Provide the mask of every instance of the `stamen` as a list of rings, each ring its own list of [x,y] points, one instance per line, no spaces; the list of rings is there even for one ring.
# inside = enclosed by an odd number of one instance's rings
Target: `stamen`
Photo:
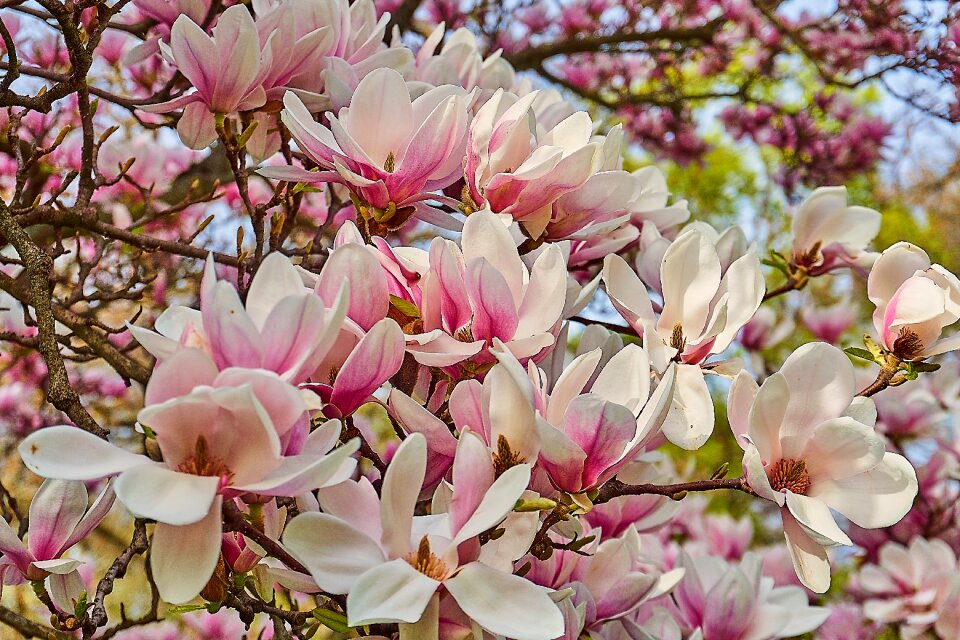
[[[788,490],[795,494],[805,495],[810,488],[811,484],[810,476],[806,469],[805,460],[781,459],[774,464],[771,468],[767,470],[768,479],[772,488],[776,491]]]
[[[449,577],[450,571],[441,559],[431,551],[428,538],[427,536],[423,536],[419,544],[417,551],[411,552],[404,557],[404,560],[419,572],[426,576],[438,581],[442,581]]]

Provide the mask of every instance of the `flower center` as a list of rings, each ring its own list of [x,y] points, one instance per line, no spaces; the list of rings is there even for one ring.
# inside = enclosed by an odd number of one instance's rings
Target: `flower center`
[[[205,437],[201,435],[197,440],[194,453],[178,465],[177,470],[181,472],[193,475],[227,478],[232,477],[232,472],[224,462],[215,456],[210,455]]]
[[[909,360],[917,357],[922,354],[924,347],[923,343],[919,335],[907,327],[900,328],[898,336],[893,344],[893,350],[894,354],[901,358]]]
[[[806,469],[806,465],[803,460],[781,459],[774,464],[767,472],[771,487],[776,491],[788,490],[795,494],[804,495],[810,489],[811,483],[809,474]]]
[[[438,556],[432,553],[427,536],[423,536],[419,544],[417,551],[408,553],[403,559],[419,572],[428,577],[438,581],[442,581],[450,576],[450,570]]]
[[[524,462],[523,456],[519,453],[512,450],[506,438],[501,433],[497,440],[497,449],[493,456],[493,463],[496,477],[500,476],[509,469]]]

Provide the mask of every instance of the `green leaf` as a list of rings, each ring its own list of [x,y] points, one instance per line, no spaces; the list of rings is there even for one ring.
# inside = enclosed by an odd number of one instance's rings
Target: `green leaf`
[[[911,362],[911,367],[914,371],[923,373],[934,372],[940,369],[941,365],[937,363],[919,362]]]
[[[391,294],[390,297],[390,304],[406,317],[414,319],[420,318],[420,312],[416,305],[409,301]]]
[[[340,633],[345,633],[349,632],[351,628],[347,623],[347,619],[344,614],[328,609],[318,608],[312,611],[312,616],[322,624],[334,631]]]
[[[187,605],[180,605],[169,607],[167,610],[168,613],[177,614],[188,613],[206,609],[207,605],[189,604]]]
[[[844,352],[851,356],[865,360],[869,362],[876,362],[874,355],[868,350],[856,347],[849,347],[844,349]]]

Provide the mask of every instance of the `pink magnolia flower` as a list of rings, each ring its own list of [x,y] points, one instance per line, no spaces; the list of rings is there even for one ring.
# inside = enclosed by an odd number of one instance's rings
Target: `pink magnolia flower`
[[[857,321],[857,305],[849,300],[843,300],[835,304],[826,307],[806,306],[801,310],[801,318],[804,324],[817,340],[832,344],[836,344],[844,333]]]
[[[330,593],[347,594],[347,613],[350,626],[389,622],[410,624],[411,637],[437,637],[439,590],[445,591],[469,617],[490,633],[525,640],[550,640],[563,632],[562,615],[543,589],[522,578],[475,561],[464,561],[458,550],[501,521],[510,513],[529,482],[530,467],[522,464],[511,467],[496,479],[486,448],[476,437],[468,433],[461,435],[454,470],[454,484],[448,512],[439,516],[414,516],[414,511],[425,475],[427,446],[424,436],[412,433],[399,447],[385,475],[380,499],[366,479],[321,491],[318,497],[325,513],[305,513],[291,520],[283,536],[284,544],[304,563],[319,586]]]
[[[688,449],[698,449],[712,433],[714,422],[713,403],[701,368],[710,356],[724,351],[759,307],[765,290],[759,260],[753,250],[738,251],[729,247],[725,239],[737,236],[712,234],[696,226],[682,232],[664,253],[660,268],[663,307],[658,318],[646,287],[632,268],[620,256],[610,255],[604,261],[603,278],[610,301],[629,324],[642,336],[655,368],[663,372],[669,362],[677,362],[677,390],[674,399],[674,407],[663,426],[663,433],[672,442]]]
[[[132,334],[150,353],[162,361],[185,347],[197,348],[209,354],[218,369],[222,370],[234,366],[274,371],[289,382],[298,383],[312,375],[337,339],[349,301],[349,293],[346,287],[339,287],[330,307],[325,306],[322,298],[304,286],[301,276],[288,258],[274,252],[264,259],[250,284],[245,306],[234,287],[229,282],[217,281],[212,258],[208,258],[201,287],[200,311],[181,306],[169,307],[157,320],[153,331],[134,326],[129,327]]]
[[[518,463],[536,463],[541,444],[534,405],[533,388],[523,369],[516,360],[504,355],[499,363],[488,372],[482,383],[476,380],[463,380],[453,390],[449,399],[449,411],[459,431],[468,429],[480,438],[492,453],[495,468],[501,472]],[[457,449],[457,439],[442,420],[411,398],[397,389],[392,389],[388,403],[389,409],[404,431],[423,435],[427,443],[430,466],[425,487],[433,487],[447,472],[453,463]]]
[[[678,563],[685,571],[683,579],[674,591],[673,602],[664,607],[687,634],[699,630],[704,640],[768,640],[798,636],[811,631],[822,625],[831,611],[827,608],[809,606],[805,593],[798,587],[774,587],[772,579],[761,574],[761,563],[759,557],[749,553],[737,564],[729,563],[718,557],[709,556],[693,558],[682,552]]]
[[[470,197],[477,206],[487,206],[495,212],[508,214],[522,226],[529,237],[539,239],[550,220],[553,203],[562,195],[584,184],[600,168],[602,142],[592,138],[593,124],[587,112],[576,112],[549,129],[534,114],[534,102],[540,94],[536,90],[522,97],[499,90],[479,110],[470,128],[464,174]]]
[[[38,431],[19,445],[25,465],[40,476],[87,480],[118,475],[115,485],[118,499],[135,515],[158,521],[151,544],[151,568],[162,599],[178,605],[195,597],[209,580],[220,557],[223,501],[247,494],[294,496],[321,486],[340,482],[351,475],[357,462],[349,456],[360,446],[356,439],[328,454],[337,442],[341,429],[339,421],[329,421],[309,435],[299,455],[283,456],[279,434],[287,432],[305,410],[304,404],[292,408],[285,402],[259,397],[253,374],[243,386],[197,387],[190,394],[144,408],[137,419],[155,433],[163,463],[125,450],[71,426],[52,427]]]
[[[905,457],[885,451],[884,439],[873,430],[877,412],[870,398],[855,397],[855,371],[846,354],[826,343],[808,343],[791,354],[779,371],[766,379],[760,389],[745,371],[732,384],[727,408],[731,427],[744,451],[743,468],[750,487],[758,495],[779,505],[786,538],[799,579],[810,589],[821,594],[830,586],[830,571],[825,547],[853,544],[839,527],[830,511],[835,510],[859,526],[867,528],[891,527],[909,511],[918,490],[917,475]]]
[[[277,27],[286,35],[277,36],[279,42],[292,42],[318,30],[326,31],[323,44],[309,60],[275,51],[275,56],[285,58],[279,65],[285,69],[285,86],[297,94],[312,112],[327,110],[337,111],[348,104],[360,81],[370,73],[380,68],[389,68],[405,74],[413,65],[413,54],[407,46],[386,46],[384,37],[390,18],[386,13],[378,18],[372,0],[367,0],[255,0],[253,4],[262,41]],[[272,93],[270,99],[280,99],[283,93]]]
[[[940,339],[943,329],[960,319],[960,280],[940,265],[931,263],[925,251],[909,243],[900,242],[885,250],[877,260],[868,278],[868,296],[876,306],[873,316],[874,325],[878,332],[882,346],[904,360],[919,360],[960,348],[960,334]]]
[[[538,426],[541,448],[538,464],[543,468],[556,488],[571,493],[584,493],[599,487],[635,458],[657,436],[670,408],[673,399],[676,367],[670,367],[651,395],[652,372],[647,351],[635,345],[629,345],[606,362],[587,393],[585,387],[597,369],[603,351],[597,349],[576,358],[557,379],[549,393],[545,374],[530,363],[528,367],[534,386],[534,395],[539,415]]]
[[[143,108],[154,113],[164,113],[183,107],[183,113],[177,125],[181,140],[190,148],[200,150],[210,145],[217,138],[214,114],[227,114],[255,109],[265,104],[266,96],[262,83],[271,69],[272,54],[270,41],[262,49],[253,19],[245,5],[236,5],[225,10],[219,17],[210,37],[187,15],[180,16],[172,27],[169,46],[161,42],[160,47],[165,56],[191,83],[196,91],[166,102]]]
[[[211,0],[133,0],[133,4],[143,17],[153,19],[156,23],[153,28],[155,32],[159,34],[151,37],[131,49],[123,59],[126,64],[131,65],[141,62],[160,52],[159,41],[169,42],[171,28],[175,21],[182,15],[189,17],[192,21],[198,24],[202,22],[209,10]]]
[[[469,118],[468,110],[473,97],[461,88],[453,85],[432,88],[413,100],[402,76],[391,68],[381,68],[369,74],[358,85],[349,106],[329,118],[329,128],[315,122],[303,102],[292,92],[286,93],[281,118],[302,151],[314,162],[327,171],[316,173],[293,167],[265,167],[259,172],[267,177],[306,182],[339,182],[347,186],[359,202],[359,211],[379,236],[382,229],[398,229],[414,214],[446,227],[457,227],[449,217],[423,202],[438,197],[430,192],[445,188],[458,179]]]
[[[602,530],[607,537],[619,537],[631,527],[642,534],[656,530],[668,523],[676,516],[681,503],[666,496],[648,494],[633,496],[619,496],[605,503],[595,505],[583,518],[593,528]],[[639,461],[627,464],[617,473],[617,479],[628,484],[664,484],[674,479],[647,461]]]
[[[501,50],[495,51],[485,58],[482,53],[481,46],[473,32],[464,27],[455,30],[446,41],[438,53],[437,48],[443,40],[446,28],[441,22],[426,39],[416,55],[416,67],[414,74],[417,80],[432,86],[447,84],[454,84],[469,90],[480,88],[480,102],[485,103],[497,89],[512,90],[517,83],[516,74],[512,66],[501,55]]]
[[[0,564],[0,592],[4,584],[19,584],[25,581],[46,580],[46,587],[54,602],[61,611],[72,613],[81,594],[86,591],[86,585],[76,569],[83,563],[77,560],[62,557],[65,552],[81,541],[102,522],[109,512],[115,500],[113,488],[109,483],[89,507],[87,490],[83,482],[47,479],[43,483],[31,502],[29,512],[29,525],[27,543],[23,543],[13,528],[0,517],[0,550],[4,554]]]
[[[793,251],[793,263],[806,269],[812,275],[819,275],[848,265],[864,271],[868,268],[876,254],[866,253],[866,248],[880,230],[881,214],[873,209],[855,206],[847,206],[847,193],[845,187],[821,187],[813,191],[800,206],[792,219]]]
[[[471,213],[464,224],[460,245],[440,237],[433,239],[428,252],[413,248],[393,249],[375,238],[373,248],[349,241],[335,249],[315,284],[325,299],[347,279],[353,291],[347,316],[363,328],[388,314],[399,321],[406,337],[407,350],[422,366],[441,367],[456,379],[462,375],[461,367],[476,375],[495,359],[489,351],[497,339],[519,361],[542,358],[554,344],[567,301],[567,271],[562,247],[552,244],[544,246],[529,266],[521,257],[508,228],[488,209]]]
[[[858,591],[866,598],[863,603],[863,613],[866,618],[882,623],[898,625],[902,638],[919,638],[932,629],[940,639],[955,638],[960,634],[960,614],[956,611],[960,602],[960,576],[956,557],[952,549],[941,540],[916,537],[906,546],[891,542],[880,549],[878,563],[863,566],[854,578]]]

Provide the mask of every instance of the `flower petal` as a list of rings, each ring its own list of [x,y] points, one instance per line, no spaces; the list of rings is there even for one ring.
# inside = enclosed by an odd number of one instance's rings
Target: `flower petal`
[[[463,567],[456,576],[445,581],[444,585],[465,614],[489,632],[518,640],[547,640],[563,635],[564,621],[560,610],[547,594],[547,590],[523,578],[487,567],[475,561]]]
[[[382,564],[385,559],[379,545],[368,537],[366,533],[335,517],[324,513],[304,513],[292,519],[284,531],[283,542],[293,555],[302,562],[322,589],[334,594],[344,594],[351,591],[357,579],[366,572]]]
[[[220,485],[220,477],[192,475],[171,470],[161,463],[142,465],[123,472],[117,479],[115,486],[117,497],[135,516],[153,519],[163,523],[177,526],[196,523],[208,515]]]
[[[193,524],[178,526],[161,523],[157,524],[152,538],[150,558],[152,573],[162,600],[174,604],[182,604],[197,596],[210,579],[219,560],[222,534],[221,519],[222,499],[218,496],[213,502],[206,516]]]
[[[419,572],[404,560],[398,559],[380,565],[364,573],[353,585],[347,599],[348,625],[355,626],[383,623],[404,622],[410,623],[419,621],[441,583]]]
[[[129,452],[76,427],[68,426],[54,426],[41,429],[27,437],[17,448],[25,465],[37,475],[70,480],[92,480],[110,476],[140,465],[149,464],[149,458]]]

